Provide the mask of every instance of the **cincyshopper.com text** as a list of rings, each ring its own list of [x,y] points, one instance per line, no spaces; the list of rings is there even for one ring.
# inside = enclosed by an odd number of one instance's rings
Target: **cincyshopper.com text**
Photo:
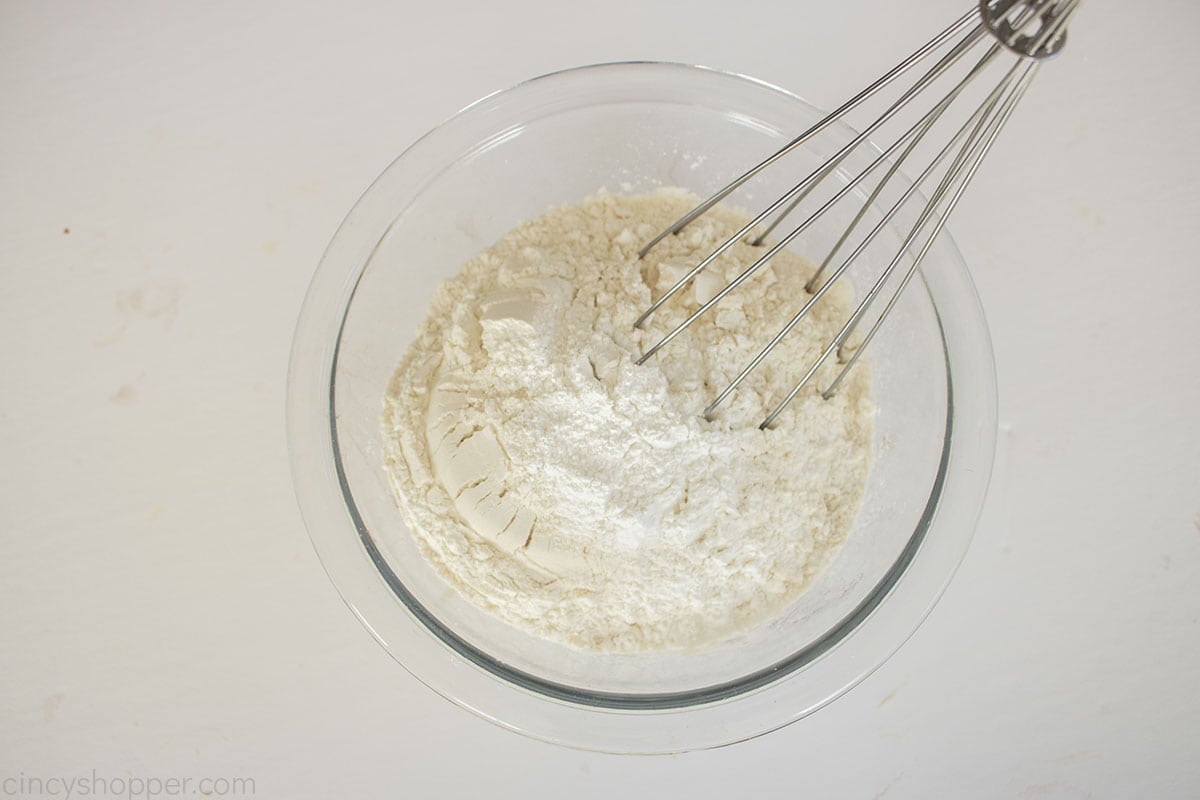
[[[74,776],[38,776],[21,773],[4,777],[0,782],[0,797],[72,799],[77,798],[122,798],[126,800],[148,800],[173,797],[186,798],[194,797],[209,798],[252,797],[257,792],[254,778],[238,777],[216,777],[104,776],[92,770],[90,775]]]

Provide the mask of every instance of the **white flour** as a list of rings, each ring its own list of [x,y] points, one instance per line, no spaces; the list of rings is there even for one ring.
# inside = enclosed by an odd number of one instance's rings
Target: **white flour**
[[[794,254],[783,253],[642,367],[632,360],[763,251],[740,243],[656,315],[646,331],[632,329],[632,321],[677,278],[746,221],[740,214],[718,207],[638,261],[637,247],[697,201],[678,189],[636,197],[602,195],[521,224],[439,288],[424,322],[389,386],[384,419],[389,471],[403,511],[430,563],[463,595],[519,629],[585,649],[623,651],[698,645],[763,620],[795,598],[835,552],[854,520],[867,474],[872,416],[865,365],[859,365],[832,400],[821,400],[813,387],[797,398],[770,432],[757,430],[765,412],[795,381],[848,315],[849,292],[834,289],[724,404],[714,422],[704,422],[700,412],[806,299],[802,286],[813,268]]]

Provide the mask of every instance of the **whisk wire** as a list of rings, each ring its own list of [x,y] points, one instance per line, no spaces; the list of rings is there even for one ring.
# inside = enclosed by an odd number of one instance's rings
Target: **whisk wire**
[[[635,321],[634,328],[640,327],[663,305],[687,285],[702,271],[790,200],[810,188],[833,172],[844,159],[873,133],[901,110],[910,98],[950,68],[985,32],[980,26],[960,42],[911,87],[867,128],[856,136],[825,163],[788,191],[726,240],[678,280]],[[897,142],[820,210],[781,243],[790,243],[802,230],[847,193],[898,146]],[[636,363],[641,364],[673,339],[711,307],[711,302],[703,307],[644,354]],[[777,244],[749,270],[737,279],[732,286],[737,286],[782,249]],[[728,292],[722,292],[716,299],[722,299]]]
[[[890,156],[897,146],[915,134],[919,139],[924,135],[916,133],[926,121],[938,118],[961,93],[971,81],[1000,50],[1000,45],[994,45],[967,75],[954,86],[930,111],[898,138],[897,142],[883,153],[885,157]],[[769,234],[802,202],[803,196],[794,198],[788,207],[782,212],[754,239],[753,244],[760,246]],[[820,170],[822,177],[827,176],[844,160],[844,156],[828,163]],[[852,181],[850,185],[855,185],[882,161],[878,158]],[[882,116],[870,127],[874,131],[887,120]],[[944,65],[948,67],[962,54],[958,53]],[[908,96],[903,96],[896,104],[900,106],[907,102]],[[895,161],[902,162],[911,149]],[[920,87],[914,86],[914,91]]]
[[[804,375],[760,425],[764,429],[769,428],[778,416],[812,378],[820,367],[835,350],[839,350],[864,316],[927,223],[934,218],[934,226],[883,310],[868,333],[827,389],[820,394],[827,399],[835,390],[883,322],[931,247],[982,161],[1029,84],[1038,65],[1030,64],[1025,67],[1015,87],[1000,105],[1000,111],[993,114],[1000,100],[999,95],[990,96],[981,109],[983,113],[967,141],[962,147],[897,253],[839,333]],[[957,186],[945,210],[938,214],[937,207],[957,181]],[[1016,64],[1002,85],[1007,89],[1016,70]]]
[[[647,242],[639,252],[639,258],[643,258],[650,250],[667,236],[676,234],[756,175],[823,131],[849,112],[890,84],[951,38],[980,18],[979,10],[973,8],[889,71],[791,141],[706,199]]]
[[[897,167],[920,139],[921,128],[926,128],[935,121],[969,80],[969,75],[955,90],[929,112],[839,191],[785,237],[773,245],[747,268],[713,296],[701,304],[699,308],[671,330],[641,356],[636,363],[642,364],[758,271],[827,211],[853,190],[878,166],[884,162],[911,137],[917,136],[891,169],[877,188],[876,193],[895,172]],[[723,248],[730,246],[740,238],[736,233],[724,243]],[[680,279],[675,286],[684,285],[691,278],[691,273]],[[694,268],[693,273],[697,273],[707,265],[707,259]],[[980,67],[998,50],[997,46],[980,63]],[[676,288],[672,288],[659,302],[665,301]],[[848,236],[853,227],[853,223],[847,229],[843,239]],[[812,282],[811,278],[805,289],[811,293]],[[647,314],[654,310],[653,305]],[[750,368],[757,364],[757,359]]]
[[[988,112],[1015,70],[1015,66],[1005,81],[1001,82],[978,109],[958,130],[894,204],[889,209],[853,251],[800,309],[705,410],[704,416],[710,420],[716,408],[749,374],[807,315],[816,304],[903,208],[920,187],[974,124],[977,130],[971,136],[975,136],[980,126],[986,122]],[[797,384],[796,392],[803,388],[827,359],[849,335],[857,319],[863,316],[877,290],[862,302],[831,344],[813,364]],[[885,272],[885,278],[899,261],[930,213],[931,206],[927,205],[925,212],[900,248],[899,253]],[[947,174],[954,169],[953,164]]]
[[[793,187],[720,245],[674,284],[635,321],[634,327],[639,328],[664,304],[688,284],[702,271],[735,244],[741,241],[765,220],[794,198],[800,195],[833,172],[842,161],[880,127],[895,116],[912,97],[943,74],[986,33],[981,25],[957,44],[867,128],[840,149],[826,162]],[[699,215],[692,216],[690,212],[643,248],[640,258],[672,228],[676,232]],[[696,207],[706,210],[724,197],[723,189]],[[788,144],[775,155],[781,155],[794,145]],[[644,363],[644,357],[637,363]]]
[[[1033,79],[1042,60],[1058,53],[1066,43],[1066,27],[1082,0],[980,0],[976,6],[887,73],[797,137],[713,194],[648,242],[638,254],[643,257],[668,235],[676,234],[759,173],[823,131],[925,59],[936,62],[879,115],[822,164],[789,189],[684,274],[634,322],[637,328],[740,240],[758,246],[829,177],[836,174],[841,185],[820,206],[653,345],[636,362],[642,364],[720,302],[870,177],[886,160],[890,164],[804,287],[809,296],[805,303],[702,412],[709,420],[718,407],[800,322],[912,200],[921,186],[948,162],[937,185],[891,259],[837,333],[801,377],[767,415],[759,427],[768,429],[835,352],[842,366],[820,397],[831,397],[877,333],[924,260],[973,177]],[[828,270],[898,174],[950,108],[1006,49],[1019,57],[916,178],[829,275]],[[853,177],[842,178],[840,168],[857,148],[935,84],[949,80],[949,70],[990,34],[993,40],[985,54],[929,109]],[[907,258],[908,264],[865,336],[852,346],[850,340]],[[951,42],[946,52],[935,55]]]
[[[964,79],[912,129],[901,137],[901,140],[910,136],[917,127],[921,127],[899,158],[895,159],[886,174],[878,183],[821,264],[805,285],[805,290],[811,293],[835,256],[871,208],[913,151],[967,85],[995,56],[999,51],[999,46],[995,44]],[[874,168],[873,164],[867,171]]]

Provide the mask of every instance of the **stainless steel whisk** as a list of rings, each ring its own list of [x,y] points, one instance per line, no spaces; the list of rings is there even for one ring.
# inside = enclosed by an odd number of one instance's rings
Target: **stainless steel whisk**
[[[717,408],[803,318],[917,192],[919,187],[947,163],[940,179],[900,247],[832,341],[759,426],[767,429],[836,351],[841,369],[821,395],[828,399],[851,370],[907,286],[1044,59],[1059,53],[1066,42],[1066,25],[1082,0],[981,0],[977,6],[847,102],[691,210],[647,243],[639,253],[641,258],[666,237],[677,233],[755,176],[834,124],[855,108],[922,62],[938,59],[880,115],[825,162],[771,204],[683,276],[639,317],[634,326],[642,327],[651,316],[731,246],[749,237],[752,245],[761,246],[772,231],[874,133],[916,101],[934,82],[953,80],[953,69],[970,53],[984,51],[961,78],[892,143],[813,212],[687,318],[646,351],[636,363],[644,363],[762,267],[885,164],[886,172],[805,287],[810,296],[803,306],[703,411],[709,420]],[[823,282],[819,282],[908,157],[971,83],[987,71],[996,69],[1002,55],[1015,59],[998,82],[890,208]],[[909,264],[866,335],[852,349],[847,342],[912,249]]]

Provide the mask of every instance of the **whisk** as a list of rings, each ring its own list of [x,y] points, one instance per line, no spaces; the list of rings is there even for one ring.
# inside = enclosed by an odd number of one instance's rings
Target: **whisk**
[[[933,64],[861,132],[682,276],[637,319],[634,327],[642,327],[653,314],[739,240],[762,247],[768,236],[830,176],[841,175],[839,168],[856,148],[872,146],[868,139],[892,119],[916,106],[934,83],[952,81],[966,64],[966,72],[866,167],[834,189],[831,197],[644,353],[636,363],[644,363],[759,270],[837,204],[853,196],[874,172],[883,172],[859,210],[804,288],[809,296],[800,309],[703,411],[710,421],[718,407],[808,313],[906,205],[919,202],[918,188],[940,173],[941,177],[899,248],[830,343],[765,418],[759,428],[768,429],[835,352],[842,369],[820,394],[828,400],[852,369],[908,285],[986,155],[1034,77],[1042,61],[1060,52],[1066,41],[1066,26],[1082,0],[981,0],[978,5],[826,117],[716,192],[649,241],[638,254],[641,258],[666,237],[678,233],[734,191],[843,118],[851,111],[920,64]],[[1002,76],[877,223],[849,249],[853,234],[907,159],[974,81],[1003,68]],[[851,347],[851,337],[889,284],[892,292],[867,333]],[[837,255],[844,249],[851,251],[830,271]]]

